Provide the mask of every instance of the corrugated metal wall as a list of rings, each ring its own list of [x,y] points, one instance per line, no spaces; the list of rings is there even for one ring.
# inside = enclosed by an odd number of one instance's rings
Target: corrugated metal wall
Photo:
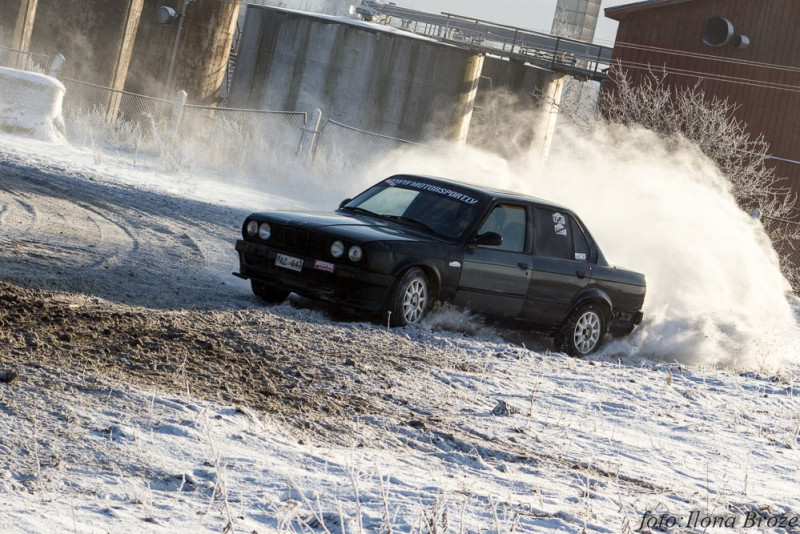
[[[800,18],[800,0],[690,0],[666,6],[644,8],[632,6],[607,14],[620,20],[614,52],[614,61],[620,61],[631,76],[641,75],[650,64],[656,71],[665,65],[671,73],[669,79],[672,84],[692,87],[696,85],[708,95],[714,95],[738,104],[737,117],[747,123],[754,134],[763,133],[770,146],[771,155],[800,162]],[[750,43],[747,48],[740,49],[731,44],[715,47],[703,43],[703,28],[706,21],[713,16],[724,17],[732,23],[734,34],[748,36]],[[800,192],[800,164],[775,161],[776,172],[789,179],[794,190]]]

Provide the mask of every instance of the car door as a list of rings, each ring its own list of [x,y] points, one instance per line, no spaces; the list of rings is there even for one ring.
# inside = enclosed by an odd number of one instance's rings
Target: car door
[[[493,232],[500,234],[503,239],[501,245],[470,245],[465,249],[460,277],[455,299],[456,304],[480,313],[502,317],[518,317],[525,303],[530,279],[531,256],[530,252],[529,209],[525,204],[499,203],[492,208],[475,236]]]
[[[580,226],[570,214],[562,210],[536,206],[534,213],[534,226],[533,230],[534,242],[528,298],[521,316],[537,323],[548,325],[558,324],[565,319],[576,296],[589,284],[592,274],[591,258],[592,252],[589,242]]]

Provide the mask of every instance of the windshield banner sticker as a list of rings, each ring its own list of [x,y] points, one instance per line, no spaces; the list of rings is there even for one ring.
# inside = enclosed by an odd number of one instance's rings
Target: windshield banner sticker
[[[405,179],[393,178],[385,180],[386,184],[392,187],[398,186],[403,187],[421,190],[428,191],[452,198],[471,205],[476,204],[480,201],[468,195],[449,189],[439,186],[422,182]]]

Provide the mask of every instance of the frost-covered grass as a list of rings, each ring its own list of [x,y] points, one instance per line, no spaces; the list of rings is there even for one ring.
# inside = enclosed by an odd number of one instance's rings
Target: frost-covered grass
[[[498,339],[465,337],[450,332],[404,329],[389,334],[447,355],[447,360],[468,362],[469,370],[410,364],[402,370],[385,369],[388,386],[364,385],[364,395],[383,408],[341,420],[341,433],[352,445],[335,447],[316,434],[281,423],[280,414],[269,415],[115,382],[90,379],[64,369],[58,377],[43,372],[32,385],[0,386],[4,434],[15,450],[4,453],[0,481],[0,524],[4,532],[112,530],[166,532],[180,531],[301,532],[620,532],[637,527],[645,512],[688,518],[691,512],[741,518],[748,512],[772,515],[795,512],[800,504],[795,488],[800,464],[797,372],[779,378],[633,361],[612,363],[530,351]],[[297,311],[286,304],[270,311],[320,324],[330,321],[318,312]],[[346,337],[349,331],[385,331],[376,325],[330,323],[330,333]]]

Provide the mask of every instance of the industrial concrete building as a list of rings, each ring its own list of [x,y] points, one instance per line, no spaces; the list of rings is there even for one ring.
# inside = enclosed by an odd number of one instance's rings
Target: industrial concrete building
[[[136,36],[125,89],[139,94],[156,95],[162,90],[170,95],[181,89],[188,93],[190,102],[205,104],[216,104],[225,96],[228,61],[240,7],[240,0],[196,0],[188,4],[183,0],[144,0],[143,13]],[[186,10],[182,28],[175,28],[175,24],[181,24],[177,20],[171,24],[158,24],[156,15],[160,6],[173,7],[179,14],[181,9]],[[170,65],[174,69],[170,77]],[[170,87],[165,88],[168,79]],[[175,43],[176,34],[179,42]]]
[[[419,140],[424,136],[426,127],[435,125],[445,137],[462,140],[466,138],[479,77],[483,63],[483,55],[387,27],[353,20],[260,6],[248,6],[230,101],[230,106],[263,109],[311,111],[320,107],[327,118],[358,128],[402,139]]]
[[[153,96],[164,95],[169,77],[171,87],[180,87],[188,91],[191,102],[212,102],[217,98],[225,76],[240,0],[3,0],[0,4],[0,46],[53,56],[60,53],[67,58],[61,76],[121,90],[126,89]],[[178,14],[185,13],[185,17],[177,17],[168,24],[158,24],[157,13],[161,7],[168,7]]]
[[[395,11],[384,19],[396,21],[398,12],[405,18],[405,28],[249,4],[243,21],[235,77],[228,78],[229,54],[236,30],[240,0],[6,0],[0,4],[0,45],[53,56],[59,52],[67,58],[60,76],[145,95],[172,99],[177,89],[187,90],[190,103],[217,104],[226,96],[225,106],[283,111],[311,111],[320,107],[325,117],[356,128],[414,142],[439,137],[467,141],[476,102],[485,101],[493,91],[503,91],[520,95],[521,101],[540,113],[528,125],[541,140],[550,138],[557,106],[566,73],[594,77],[601,75],[597,61],[587,70],[576,58],[603,59],[610,50],[567,39],[494,24],[405,10],[391,4],[379,4]],[[157,16],[168,8],[176,16],[169,24],[160,24]],[[486,45],[501,38],[505,52]],[[109,100],[110,116],[115,116],[116,104]],[[425,29],[430,35],[415,34],[416,28]]]
[[[489,97],[487,93],[500,90],[517,94],[531,107],[540,109],[540,118],[534,121],[538,137],[543,140],[553,125],[552,107],[541,104],[559,99],[564,75],[551,69],[526,64],[525,57],[500,57],[461,42],[415,34],[405,19],[405,29],[345,18],[324,16],[271,7],[249,5],[246,13],[237,66],[229,103],[233,107],[310,111],[319,107],[327,118],[361,129],[412,141],[422,141],[428,137],[442,137],[462,141],[467,139],[476,101]],[[402,10],[404,17],[426,17],[424,13]],[[433,24],[425,27],[437,34]]]

